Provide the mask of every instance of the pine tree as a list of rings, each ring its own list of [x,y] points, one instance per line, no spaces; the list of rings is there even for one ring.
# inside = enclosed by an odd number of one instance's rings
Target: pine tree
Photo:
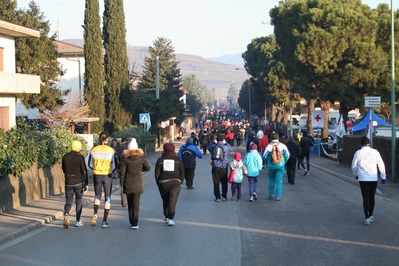
[[[105,80],[104,94],[106,114],[107,119],[105,125],[106,130],[111,133],[117,130],[119,130],[131,124],[132,120],[131,115],[127,110],[128,103],[123,101],[121,95],[129,95],[129,79],[127,49],[126,36],[125,19],[123,7],[123,0],[105,0],[104,3],[103,26],[103,41],[105,52],[104,60]]]
[[[99,6],[98,0],[86,0],[84,27],[84,44],[85,70],[84,81],[85,85],[84,89],[86,102],[90,107],[90,112],[91,116],[100,118],[98,122],[94,122],[92,128],[93,132],[99,132],[104,130],[105,109],[104,98],[104,78],[103,67],[102,44],[102,39],[100,23]]]
[[[151,131],[154,133],[158,133],[158,127],[159,122],[164,121],[172,117],[177,117],[176,123],[181,122],[182,115],[184,112],[184,107],[179,99],[182,95],[181,78],[180,69],[177,67],[179,63],[176,59],[176,55],[174,53],[174,48],[170,40],[166,38],[157,38],[154,42],[152,47],[149,47],[150,58],[145,58],[143,70],[142,85],[142,90],[148,94],[152,94],[155,99],[156,67],[156,57],[159,56],[159,67],[160,99],[153,102],[154,103],[147,107],[151,115],[152,125]]]
[[[64,103],[62,99],[61,91],[54,85],[64,73],[58,61],[58,55],[56,45],[54,44],[55,36],[48,37],[50,30],[50,25],[37,5],[33,1],[29,3],[29,8],[25,10],[17,9],[16,1],[1,2],[0,7],[0,19],[40,31],[41,33],[40,38],[16,38],[15,42],[16,64],[16,73],[35,75],[40,75],[41,82],[40,89],[40,94],[23,94],[18,96],[27,108],[38,108],[40,112],[47,109],[50,110]]]

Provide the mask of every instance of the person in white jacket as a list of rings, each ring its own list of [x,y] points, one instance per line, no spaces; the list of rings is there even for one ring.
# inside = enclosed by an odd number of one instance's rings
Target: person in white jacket
[[[374,221],[373,212],[375,204],[375,193],[377,188],[378,176],[378,171],[380,172],[380,176],[382,181],[382,185],[386,183],[386,178],[385,165],[380,154],[377,150],[370,147],[370,139],[364,135],[361,140],[362,148],[356,152],[353,158],[351,167],[353,174],[359,182],[363,199],[363,206],[364,210],[365,218],[364,224],[369,226]]]

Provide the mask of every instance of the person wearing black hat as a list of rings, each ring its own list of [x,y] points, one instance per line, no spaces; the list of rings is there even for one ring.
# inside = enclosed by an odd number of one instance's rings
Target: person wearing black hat
[[[195,133],[193,131],[190,136],[192,138],[193,142],[194,145],[197,146],[199,145],[199,141]]]
[[[163,202],[163,206],[164,220],[167,225],[171,226],[175,225],[174,219],[177,201],[184,179],[184,165],[181,159],[176,154],[175,150],[175,146],[171,143],[167,143],[163,145],[163,150],[162,155],[157,161],[155,167],[155,179]]]
[[[207,131],[208,130],[204,130],[200,140],[201,145],[203,152],[204,156],[206,154],[208,146],[210,142],[210,137]]]
[[[363,200],[363,206],[365,218],[364,224],[370,226],[374,219],[373,212],[375,204],[375,193],[377,188],[378,176],[378,171],[380,174],[382,184],[386,184],[386,178],[385,165],[380,154],[377,150],[370,147],[370,139],[364,135],[361,140],[362,149],[357,150],[353,158],[351,166],[352,172],[353,174],[359,182]]]
[[[210,162],[212,166],[212,176],[214,187],[214,191],[215,201],[220,202],[221,196],[223,201],[227,200],[228,184],[228,180],[227,176],[228,168],[229,163],[228,156],[232,151],[232,147],[225,141],[225,136],[220,134],[217,137],[217,142],[212,144],[208,147],[208,151],[209,151],[212,157]],[[214,151],[216,148],[216,151],[220,150],[221,147],[220,157],[216,156]],[[220,184],[222,188],[222,193],[220,193]]]
[[[308,132],[306,131],[303,132],[303,137],[300,142],[300,146],[301,150],[300,155],[300,163],[302,167],[304,170],[304,176],[309,175],[310,161],[310,152],[314,144],[314,139],[310,136],[308,136]],[[306,158],[306,166],[305,168],[304,162],[304,158]]]

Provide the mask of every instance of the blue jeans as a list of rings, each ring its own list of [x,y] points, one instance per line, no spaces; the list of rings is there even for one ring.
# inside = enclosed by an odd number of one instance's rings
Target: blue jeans
[[[255,193],[257,192],[258,182],[258,176],[248,176],[249,188],[249,196],[252,196],[254,192]]]
[[[281,197],[282,192],[283,176],[285,171],[283,167],[282,169],[268,169],[268,179],[269,177],[268,186],[268,190],[269,196]]]

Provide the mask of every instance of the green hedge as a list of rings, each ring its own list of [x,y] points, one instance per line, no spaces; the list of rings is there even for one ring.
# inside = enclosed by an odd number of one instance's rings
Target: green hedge
[[[73,140],[78,140],[82,142],[82,149],[81,154],[86,157],[87,153],[87,145],[84,139],[77,135],[73,134],[69,131],[63,128],[49,129],[42,131],[37,130],[37,127],[29,125],[24,122],[19,121],[17,126],[6,132],[0,128],[0,143],[2,143],[0,150],[0,176],[7,176],[8,174],[12,174],[18,176],[23,172],[31,168],[36,161],[40,168],[53,165],[61,161],[63,155],[67,153],[71,150],[71,144]]]
[[[82,142],[82,149],[81,153],[85,158],[87,155],[87,145],[85,139],[76,134],[72,134],[69,130],[62,128],[47,129],[43,131],[39,131],[36,126],[31,126],[22,121],[18,121],[18,125],[6,132],[0,128],[0,176],[6,176],[10,174],[18,176],[23,172],[31,168],[36,161],[39,168],[48,167],[60,162],[63,156],[71,150],[71,144],[73,140],[78,140]],[[145,132],[143,128],[136,126],[131,126],[113,134],[114,136],[110,137],[110,142],[114,137],[125,139],[132,138],[136,138],[139,147],[144,148],[147,142],[151,137],[150,132]],[[98,143],[98,134],[94,138]]]

